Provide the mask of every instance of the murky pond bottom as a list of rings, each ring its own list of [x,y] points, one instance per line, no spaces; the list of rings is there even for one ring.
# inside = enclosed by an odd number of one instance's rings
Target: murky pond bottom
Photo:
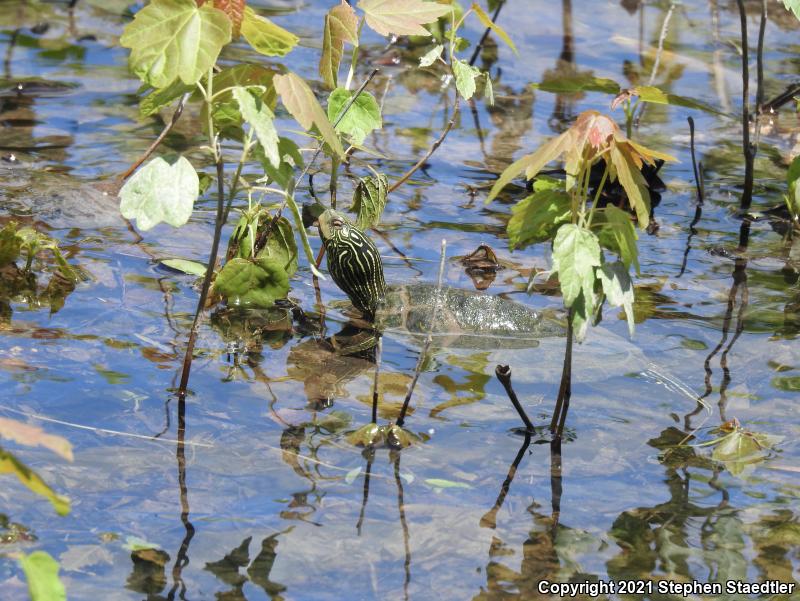
[[[194,278],[166,270],[158,261],[173,256],[205,261],[212,237],[212,202],[201,202],[191,222],[178,232],[162,225],[139,237],[118,214],[116,202],[95,186],[123,172],[159,132],[161,123],[137,117],[136,82],[117,43],[128,2],[41,5],[6,2],[0,8],[0,34],[5,70],[0,88],[0,225],[12,218],[52,236],[89,277],[62,298],[41,293],[0,299],[0,416],[28,422],[71,441],[76,459],[69,464],[45,450],[7,446],[73,504],[65,518],[8,475],[0,491],[0,598],[27,599],[27,588],[11,554],[43,549],[59,560],[69,599],[526,599],[550,596],[541,582],[643,581],[656,588],[632,591],[634,598],[685,598],[677,592],[659,593],[659,583],[797,581],[800,577],[800,505],[797,392],[800,388],[798,251],[763,219],[752,223],[749,252],[736,260],[741,221],[735,216],[741,187],[739,18],[735,3],[561,2],[508,1],[499,16],[520,50],[499,49],[495,106],[477,100],[424,170],[390,199],[382,224],[391,242],[413,259],[407,263],[379,238],[389,282],[435,281],[440,239],[447,238],[450,256],[464,256],[486,241],[507,264],[489,289],[541,309],[559,310],[560,297],[523,294],[530,269],[549,267],[547,248],[509,253],[504,231],[513,195],[484,208],[484,187],[514,157],[532,149],[587,107],[608,110],[608,96],[535,93],[529,84],[572,68],[619,80],[648,77],[665,19],[670,19],[656,84],[716,107],[723,116],[651,105],[638,131],[649,146],[677,155],[681,163],[666,167],[656,235],[641,234],[635,337],[629,340],[626,322],[612,310],[574,351],[571,406],[561,447],[552,448],[547,431],[561,375],[565,338],[543,337],[535,349],[433,349],[416,388],[406,426],[420,441],[403,451],[364,451],[348,443],[347,434],[370,421],[374,364],[364,357],[335,355],[325,341],[346,319],[330,302],[344,297],[329,280],[321,283],[326,329],[303,328],[287,314],[257,312],[242,320],[213,308],[203,323],[185,406],[173,396],[198,293]],[[417,76],[399,45],[400,64],[385,70],[390,82],[381,134],[368,142],[388,157],[381,168],[396,178],[426,150],[446,121],[437,82]],[[796,142],[797,118],[786,108],[762,136],[754,207],[761,211],[779,203],[785,163]],[[392,332],[385,338],[378,415],[382,423],[397,417],[418,356],[419,340]],[[796,23],[771,2],[764,64],[768,98],[797,77]],[[291,69],[314,79],[317,41],[327,5],[256,4],[302,38]],[[717,461],[703,444],[719,436],[711,430],[732,419],[779,442],[750,461]],[[510,364],[514,386],[538,430],[529,440],[518,432],[520,422],[494,372],[496,364]],[[704,165],[707,196],[697,223],[686,115],[697,122],[697,152]],[[301,266],[289,294],[312,319],[320,314],[309,270]],[[165,149],[191,154],[200,142],[189,115],[183,128],[168,136]],[[451,286],[473,286],[458,260],[448,260],[444,277]],[[369,39],[369,54],[380,60],[386,41]],[[14,522],[34,536],[13,537]],[[476,26],[468,32],[473,44],[483,32]],[[33,78],[24,94],[13,84]],[[800,599],[795,592],[761,597]]]

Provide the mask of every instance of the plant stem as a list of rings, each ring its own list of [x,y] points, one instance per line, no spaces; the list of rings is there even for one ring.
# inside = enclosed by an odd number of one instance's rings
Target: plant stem
[[[589,213],[586,226],[587,228],[591,227],[594,214],[596,208],[603,188],[609,173],[609,165],[606,161],[604,172],[592,203]]]
[[[512,386],[511,379],[511,368],[507,365],[497,365],[495,372],[496,376],[503,386],[512,404],[525,425],[527,434],[533,432],[535,428],[521,404]]]
[[[351,61],[346,81],[345,88],[349,91],[354,77],[357,65],[357,62],[360,50],[360,44],[356,44],[353,48],[351,57]],[[359,22],[357,33],[357,37],[359,41],[364,22],[364,18],[362,17]]]
[[[210,287],[218,252],[221,235],[224,224],[225,200],[224,177],[224,166],[216,134],[214,130],[210,107],[210,98],[213,91],[213,68],[209,70],[207,88],[204,92],[206,101],[208,105],[208,134],[216,166],[217,180],[217,209],[214,236],[205,274],[184,357],[178,394],[179,401],[185,399],[190,373],[194,347],[196,342],[198,325],[204,308]]]

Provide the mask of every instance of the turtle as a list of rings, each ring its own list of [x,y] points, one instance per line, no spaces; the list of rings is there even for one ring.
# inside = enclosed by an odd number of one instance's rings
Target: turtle
[[[435,321],[431,323],[437,296],[437,286],[429,283],[386,285],[381,257],[373,241],[341,213],[333,209],[327,209],[318,218],[319,233],[326,250],[328,270],[334,282],[349,298],[354,308],[379,332],[395,329],[417,335],[434,334],[440,346],[456,348],[528,348],[537,346],[539,337],[566,336],[566,328],[561,320],[548,316],[521,303],[500,297],[453,287],[442,287],[439,293],[441,300]]]

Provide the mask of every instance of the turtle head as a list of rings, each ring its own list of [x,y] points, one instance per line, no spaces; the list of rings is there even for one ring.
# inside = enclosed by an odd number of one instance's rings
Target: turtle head
[[[377,247],[365,233],[346,219],[344,215],[332,209],[327,209],[317,218],[320,236],[326,249],[328,269],[334,281],[350,299],[354,306],[368,318],[373,320],[378,304],[385,298],[385,285],[382,262]]]

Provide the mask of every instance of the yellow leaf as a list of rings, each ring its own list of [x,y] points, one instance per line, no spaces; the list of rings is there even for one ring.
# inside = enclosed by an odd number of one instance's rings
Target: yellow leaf
[[[471,8],[484,26],[495,32],[512,50],[516,54],[518,54],[516,47],[506,32],[499,26],[493,22],[489,16],[477,3],[473,3]]]
[[[59,515],[65,515],[69,513],[70,509],[70,501],[65,497],[57,494],[34,472],[9,452],[0,449],[0,474],[15,474],[22,484],[28,488],[33,492],[47,498]]]
[[[646,182],[637,167],[631,164],[630,159],[618,146],[612,146],[610,150],[610,158],[616,172],[616,176],[626,193],[631,207],[636,211],[639,227],[645,229],[649,223],[650,209],[650,197]]]
[[[430,32],[421,25],[435,21],[440,17],[451,11],[452,7],[434,2],[425,2],[421,0],[360,0],[357,7],[364,11],[367,25],[381,35],[411,35],[430,36]]]

